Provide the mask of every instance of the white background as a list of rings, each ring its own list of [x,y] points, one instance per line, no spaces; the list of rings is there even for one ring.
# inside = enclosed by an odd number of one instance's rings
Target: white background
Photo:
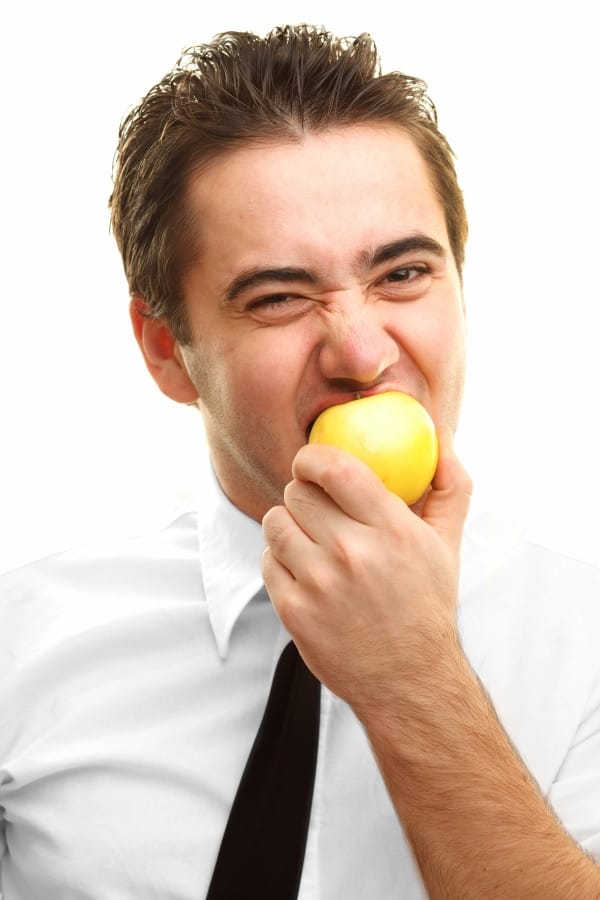
[[[202,491],[203,436],[198,414],[164,399],[147,374],[129,330],[127,289],[108,227],[107,199],[118,124],[128,107],[168,70],[184,47],[229,29],[265,31],[279,23],[309,21],[346,35],[369,31],[378,43],[385,69],[398,68],[427,80],[442,126],[455,150],[472,226],[465,280],[469,335],[469,384],[457,446],[476,483],[475,511],[498,506],[527,519],[533,538],[562,546],[567,552],[600,562],[597,401],[600,371],[598,348],[599,258],[598,30],[591,0],[489,3],[461,0],[399,4],[270,0],[261,4],[133,1],[92,3],[42,2],[13,4],[3,14],[0,63],[2,67],[2,269],[0,368],[0,569],[91,539],[113,529],[120,533],[151,526]]]

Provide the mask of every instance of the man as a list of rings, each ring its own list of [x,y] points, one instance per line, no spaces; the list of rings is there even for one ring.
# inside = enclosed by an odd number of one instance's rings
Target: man
[[[462,535],[472,485],[452,450],[464,378],[464,318],[461,277],[467,226],[451,154],[421,82],[396,73],[380,76],[375,48],[367,36],[343,42],[316,28],[277,28],[264,39],[234,32],[192,51],[131,111],[121,130],[111,205],[113,226],[129,281],[133,329],[150,372],[165,395],[201,409],[216,483],[196,516],[185,516],[163,532],[113,546],[58,555],[13,574],[4,583],[0,758],[5,844],[1,883],[5,900],[206,897],[240,777],[260,722],[276,660],[291,635],[309,668],[322,683],[318,761],[299,894],[300,898],[600,898],[600,711],[598,573],[528,545],[495,550]],[[411,510],[358,461],[330,447],[306,444],[311,423],[330,405],[394,388],[412,394],[428,409],[439,429],[441,459],[430,490]],[[265,897],[249,883],[244,895]]]

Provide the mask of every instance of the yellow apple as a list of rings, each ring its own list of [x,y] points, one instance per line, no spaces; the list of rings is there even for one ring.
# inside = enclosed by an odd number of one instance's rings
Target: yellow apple
[[[434,423],[425,408],[411,396],[397,391],[390,391],[361,398],[327,408],[317,418],[310,432],[309,443],[320,443],[332,445],[352,453],[372,468],[390,490],[399,496],[409,505],[414,504],[427,490],[435,472],[438,460],[438,444]]]

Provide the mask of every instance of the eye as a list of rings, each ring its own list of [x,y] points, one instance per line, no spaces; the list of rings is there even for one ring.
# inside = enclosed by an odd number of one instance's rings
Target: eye
[[[419,265],[407,266],[396,269],[386,276],[385,280],[395,283],[400,283],[413,282],[430,274],[431,271],[428,265],[421,264]]]
[[[308,310],[312,305],[311,301],[306,297],[299,295],[281,293],[273,294],[250,301],[245,309],[256,318],[263,320],[281,320],[298,316]]]
[[[254,300],[249,303],[247,309],[267,308],[274,306],[281,306],[293,299],[293,295],[287,294],[276,294]]]
[[[379,289],[384,297],[392,301],[407,301],[417,299],[426,294],[431,284],[433,273],[431,266],[426,263],[420,263],[396,268],[384,275],[379,282]]]

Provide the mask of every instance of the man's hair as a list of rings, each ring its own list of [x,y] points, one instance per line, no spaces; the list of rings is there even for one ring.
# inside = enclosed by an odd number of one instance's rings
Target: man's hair
[[[367,33],[354,38],[338,38],[323,29],[305,24],[275,28],[263,38],[249,32],[228,32],[217,35],[212,42],[187,49],[174,67],[126,116],[121,125],[113,172],[114,186],[110,202],[112,227],[122,258],[131,294],[142,294],[150,316],[165,319],[176,339],[185,344],[191,340],[182,299],[182,278],[199,251],[201,216],[193,216],[186,197],[190,177],[220,155],[246,144],[301,140],[303,135],[351,125],[390,123],[399,126],[412,138],[424,158],[445,215],[450,244],[459,273],[463,267],[467,225],[462,193],[458,184],[451,147],[438,129],[436,109],[422,80],[397,72],[382,74],[376,45]]]

